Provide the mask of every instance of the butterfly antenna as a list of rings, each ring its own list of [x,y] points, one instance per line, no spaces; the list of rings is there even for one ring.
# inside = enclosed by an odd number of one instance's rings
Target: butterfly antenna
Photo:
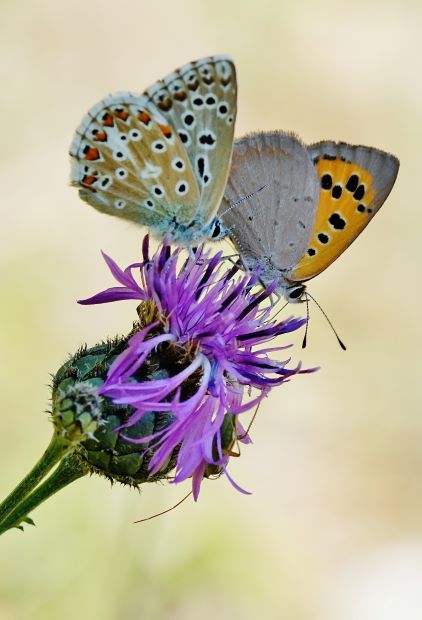
[[[276,314],[271,317],[271,319],[275,319],[281,311],[282,312],[289,304],[289,302],[286,302],[276,313]]]
[[[133,523],[141,523],[155,518],[163,515],[173,510],[182,504],[185,500],[189,498],[190,495],[192,495],[192,491],[190,491],[184,498],[171,507],[161,512],[145,518],[136,521]]]
[[[307,339],[309,322],[310,318],[309,309],[309,299],[310,295],[306,292],[305,294],[306,312],[306,324],[304,337],[302,343],[302,348],[306,348],[307,344]],[[326,316],[325,313],[323,314]],[[328,321],[328,316],[327,318]]]
[[[329,318],[321,306],[317,301],[310,293],[306,292],[306,296],[313,300],[313,301],[317,306],[327,321],[337,339],[340,346],[343,350],[347,350],[345,345],[340,338],[337,332]],[[306,329],[303,346],[304,348],[306,345],[306,338],[308,323]],[[309,321],[308,301],[307,302],[307,317]]]
[[[220,217],[224,217],[224,215],[237,206],[241,204],[252,197],[257,194],[261,191],[266,187],[268,186],[265,185],[251,193],[246,195],[237,201],[234,202],[230,204],[230,207],[226,209],[223,213],[219,214]]]

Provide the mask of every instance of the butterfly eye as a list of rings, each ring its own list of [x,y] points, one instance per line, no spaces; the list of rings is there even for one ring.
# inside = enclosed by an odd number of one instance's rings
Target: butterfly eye
[[[217,218],[215,218],[212,223],[211,226],[211,238],[214,239],[219,239],[225,236],[226,230],[222,226],[221,221]]]
[[[301,284],[297,285],[295,285],[287,289],[287,296],[289,301],[294,302],[298,302],[302,301],[302,297],[306,289],[305,285]]]

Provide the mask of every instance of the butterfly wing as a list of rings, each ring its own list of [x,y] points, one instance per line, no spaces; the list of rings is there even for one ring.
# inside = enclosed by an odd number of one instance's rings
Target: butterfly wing
[[[305,146],[293,134],[276,131],[268,133],[254,133],[235,141],[231,169],[220,213],[225,224],[229,229],[229,233],[246,264],[251,267],[259,265],[264,269],[263,280],[268,281],[298,263],[308,246],[315,215],[315,208],[319,192],[319,186],[314,165]],[[241,203],[229,206],[246,197]]]
[[[75,134],[70,150],[72,164],[71,183],[80,188],[80,197],[100,211],[160,229],[166,226],[169,219],[176,213],[179,221],[188,223],[193,219],[199,200],[199,189],[188,156],[178,135],[158,112],[150,107],[144,97],[126,93],[117,93],[109,96],[90,109]]]
[[[399,161],[395,156],[374,148],[324,141],[308,147],[318,175],[320,187],[318,207],[310,240],[302,258],[288,276],[293,281],[308,280],[321,272],[327,267],[350,245],[368,224],[383,204],[393,187],[399,168]]]
[[[211,221],[215,215],[223,195],[229,171],[233,142],[237,93],[236,76],[234,64],[228,56],[213,56],[196,61],[183,66],[149,88],[145,93],[147,100],[157,108],[167,121],[177,132],[185,147],[200,189],[199,217],[205,222]]]

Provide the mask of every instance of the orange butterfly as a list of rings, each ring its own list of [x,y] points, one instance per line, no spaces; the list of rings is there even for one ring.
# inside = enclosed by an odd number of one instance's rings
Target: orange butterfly
[[[367,225],[389,195],[398,173],[399,161],[395,156],[374,148],[324,141],[306,147],[293,133],[277,131],[268,133],[255,133],[235,141],[231,169],[222,205],[221,216],[245,265],[250,268],[261,267],[261,280],[265,284],[278,278],[279,288],[289,302],[303,301],[306,289],[305,282],[322,272],[351,244]],[[239,205],[238,200],[241,195],[249,197]],[[259,186],[264,186],[263,191],[256,191]]]

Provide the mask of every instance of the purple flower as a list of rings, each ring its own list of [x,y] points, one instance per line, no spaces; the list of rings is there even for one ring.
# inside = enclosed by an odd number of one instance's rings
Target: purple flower
[[[133,406],[133,413],[120,429],[121,434],[149,412],[168,412],[172,422],[152,436],[140,438],[127,437],[130,441],[142,443],[153,440],[154,452],[149,465],[151,476],[177,451],[175,483],[192,476],[194,499],[198,497],[201,482],[210,466],[216,466],[227,474],[229,451],[222,443],[222,426],[226,415],[237,416],[255,406],[274,386],[279,385],[301,371],[300,367],[286,368],[288,361],[273,360],[269,354],[287,347],[269,348],[268,344],[274,337],[298,329],[306,321],[290,318],[279,323],[271,319],[271,295],[276,287],[276,282],[263,291],[253,288],[259,282],[256,275],[240,273],[222,257],[222,251],[213,256],[202,247],[192,251],[184,258],[184,250],[171,248],[167,241],[151,258],[149,254],[149,240],[147,235],[143,242],[143,261],[121,270],[111,258],[104,254],[105,261],[119,285],[78,303],[95,304],[125,299],[140,300],[141,329],[130,338],[126,348],[113,363],[99,392],[116,403]],[[156,351],[173,358],[177,353],[180,364],[177,369],[159,379],[139,380],[139,373]],[[233,422],[238,436],[249,442],[236,416]]]

